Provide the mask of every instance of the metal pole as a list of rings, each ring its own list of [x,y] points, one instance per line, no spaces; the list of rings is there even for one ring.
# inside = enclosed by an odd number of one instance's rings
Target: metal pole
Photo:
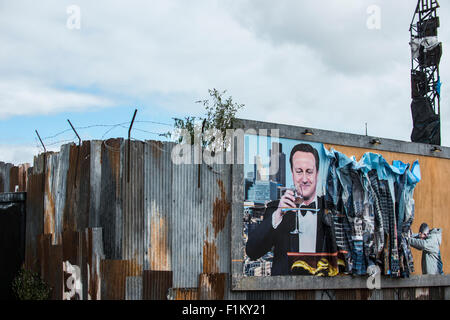
[[[136,117],[137,109],[135,109],[133,117],[128,131],[128,159],[127,172],[128,170],[127,178],[127,182],[131,181],[130,180],[130,159],[131,155],[130,148],[131,147],[130,142],[131,130],[134,123],[135,117]]]
[[[44,144],[43,143],[41,138],[37,130],[35,130],[36,133],[44,149],[43,169],[42,187],[42,192],[45,193],[45,189],[46,173],[46,154],[47,152]]]
[[[81,144],[81,139],[77,132],[72,124],[68,118],[67,120],[69,123],[72,129],[75,133],[78,138],[79,142],[79,147]]]
[[[45,154],[47,152],[44,144],[37,130],[35,130],[36,133],[40,141],[42,146],[43,146],[44,152]]]

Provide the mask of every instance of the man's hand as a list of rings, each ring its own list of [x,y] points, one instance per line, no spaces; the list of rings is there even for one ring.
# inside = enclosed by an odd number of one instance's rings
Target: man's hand
[[[283,196],[281,197],[278,208],[273,214],[272,221],[274,229],[275,228],[280,224],[284,215],[286,211],[282,211],[282,209],[289,208],[296,208],[294,192],[292,190],[288,189],[287,189]]]

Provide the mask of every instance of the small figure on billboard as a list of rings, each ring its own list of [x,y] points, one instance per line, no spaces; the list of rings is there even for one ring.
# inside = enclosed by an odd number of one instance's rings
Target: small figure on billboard
[[[409,240],[410,245],[414,248],[422,251],[422,259],[421,263],[422,267],[422,274],[443,274],[443,265],[440,252],[440,247],[442,240],[442,229],[436,228],[430,229],[427,223],[422,223],[419,229],[419,233],[411,236]]]
[[[316,190],[319,174],[319,165],[320,161],[318,151],[309,144],[300,143],[292,148],[289,159],[294,186],[286,190],[281,199],[268,203],[265,211],[263,220],[249,235],[246,247],[246,252],[250,259],[256,260],[268,252],[273,250],[273,262],[271,275],[303,274],[308,275],[336,275],[338,271],[337,247],[332,230],[331,216],[325,214],[323,196],[318,196]]]

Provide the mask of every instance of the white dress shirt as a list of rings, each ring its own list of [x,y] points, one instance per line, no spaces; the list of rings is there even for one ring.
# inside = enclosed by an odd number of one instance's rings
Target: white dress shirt
[[[299,242],[299,252],[312,253],[316,253],[316,245],[317,223],[317,212],[311,211],[306,211],[306,213],[303,217],[302,211],[296,211],[297,216],[298,220],[298,226],[300,233],[298,234]],[[282,217],[277,219],[275,212],[272,217],[272,225],[275,230],[278,227],[282,220]],[[317,194],[314,200],[317,207]]]
[[[306,213],[303,217],[301,211],[297,211],[299,226],[299,252],[312,253],[316,253],[316,246],[317,224],[317,212],[311,211],[306,211]],[[314,201],[315,201],[317,207],[317,196]]]

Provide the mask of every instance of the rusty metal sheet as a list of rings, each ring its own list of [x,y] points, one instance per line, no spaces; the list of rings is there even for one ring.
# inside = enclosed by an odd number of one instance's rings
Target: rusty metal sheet
[[[229,273],[231,242],[229,238],[231,215],[231,169],[229,165],[215,164],[211,165],[203,164],[194,164],[194,152],[191,152],[191,164],[173,165],[172,189],[173,213],[172,256],[175,288],[183,288],[196,287],[199,273]],[[186,267],[185,262],[189,260],[190,264]]]
[[[23,164],[19,165],[19,192],[26,192],[27,187],[28,175],[28,169],[30,168],[30,164],[26,163],[27,164]]]
[[[84,230],[88,225],[89,210],[90,202],[89,198],[90,194],[90,180],[89,176],[90,172],[90,141],[84,141],[80,147],[74,144],[70,144],[69,163],[67,178],[66,200],[63,221],[63,230]]]
[[[296,291],[295,294],[295,299],[298,300],[314,300],[316,299],[315,292],[314,290],[302,290],[300,291]]]
[[[199,283],[198,290],[199,300],[224,300],[226,292],[226,273],[211,273],[207,274],[203,273],[199,275]]]
[[[103,141],[101,161],[102,165],[101,172],[101,184],[100,207],[99,217],[100,225],[103,229],[103,239],[105,259],[122,259],[122,213],[121,182],[122,170],[121,162],[123,145],[123,139],[111,139]]]
[[[47,153],[44,154],[46,166],[45,177],[44,208],[44,234],[48,234],[53,236],[52,240],[55,244],[56,219],[55,214],[55,200],[54,187],[56,184],[54,181],[56,176],[55,172],[57,172],[59,162],[58,159],[59,158],[58,153]]]
[[[63,216],[63,230],[68,230],[77,231],[77,225],[76,212],[78,203],[77,200],[77,190],[76,185],[79,184],[79,178],[77,165],[77,161],[80,157],[79,156],[79,148],[73,143],[69,145],[69,161],[67,177],[66,186],[66,198],[64,211]]]
[[[171,296],[173,300],[198,300],[198,288],[173,288],[169,291],[171,291]]]
[[[104,257],[103,249],[102,228],[87,228],[84,233],[84,238],[83,254],[86,258],[85,265],[86,271],[83,283],[83,287],[86,288],[84,295],[88,300],[101,300],[101,275],[100,271],[101,261]]]
[[[143,273],[143,300],[166,300],[169,292],[169,288],[171,288],[173,283],[172,279],[174,274],[170,271],[159,271],[145,270]]]
[[[122,220],[123,224],[122,229],[122,259],[127,260],[134,261],[135,265],[142,269],[144,258],[144,203],[144,166],[143,162],[144,154],[144,146],[143,142],[137,141],[130,141],[130,159],[128,159],[128,151],[124,155],[122,163],[123,172],[122,179],[122,195],[123,213]],[[128,161],[130,161],[129,173],[128,177]],[[124,147],[128,149],[128,143]]]
[[[83,268],[83,259],[82,254],[83,246],[81,233],[76,231],[67,230],[62,232],[62,248],[64,279],[63,278],[64,283],[63,287],[64,297],[62,298],[69,300],[83,300],[83,276],[82,272]],[[80,288],[73,288],[76,286],[75,282],[80,282]]]
[[[27,187],[27,196],[26,209],[27,213],[26,218],[26,237],[25,260],[26,267],[39,273],[40,265],[37,249],[37,243],[38,241],[37,236],[43,233],[43,225],[44,227],[43,215],[44,203],[43,188],[44,178],[43,171],[39,172],[37,167],[35,165],[32,169],[31,167],[28,175],[29,179]],[[43,170],[42,166],[40,170]]]
[[[9,170],[9,184],[8,188],[4,192],[26,192],[27,175],[27,171],[30,166],[29,164],[22,164],[17,166],[11,166]],[[3,175],[2,170],[3,172],[2,165],[4,168],[4,170],[7,170],[8,166],[3,166],[0,162],[0,193],[3,192],[1,189],[7,187],[1,182],[3,181],[2,176]]]
[[[90,186],[90,154],[91,150],[90,141],[83,141],[81,148],[80,153],[77,170],[79,170],[77,176],[77,198],[78,204],[76,214],[77,226],[77,230],[84,231],[89,225],[90,195],[91,197]]]
[[[55,168],[52,188],[51,188],[54,200],[55,220],[54,240],[54,244],[60,244],[62,240],[61,239],[61,235],[63,231],[64,215],[65,206],[66,202],[67,188],[67,179],[69,163],[70,143],[65,145],[61,146],[60,150],[57,156],[58,164],[56,168]]]
[[[429,290],[429,299],[432,300],[444,300],[445,298],[445,287],[430,287]]]
[[[19,186],[19,167],[15,166],[13,166],[10,168],[9,177],[9,186],[8,188],[9,192],[16,192],[16,188],[18,192]]]
[[[144,227],[145,232],[144,239],[144,270],[168,271],[172,270],[172,243],[171,238],[173,230],[172,225],[173,218],[172,205],[172,173],[171,150],[172,144],[149,140],[144,144],[144,192],[145,196]]]
[[[141,274],[140,267],[135,265],[133,261],[121,260],[101,260],[101,300],[125,300],[126,281],[127,277],[138,276]]]
[[[230,239],[231,213],[231,167],[228,165],[215,164],[211,165],[202,164],[201,169],[201,186],[202,198],[200,211],[207,220],[203,222],[207,229],[203,231],[203,250],[202,273],[230,273],[230,261],[231,243]]]
[[[38,236],[38,250],[40,259],[40,272],[41,276],[46,283],[50,286],[51,290],[51,300],[61,300],[63,292],[63,251],[61,245],[52,245],[52,234],[42,234]]]
[[[336,300],[368,300],[370,296],[370,290],[368,289],[354,289],[350,290],[344,289],[338,289],[340,290],[335,290],[335,294]]]
[[[80,232],[68,230],[62,232],[63,259],[65,261],[69,261],[73,265],[81,266],[82,239],[80,233]]]
[[[49,284],[53,287],[52,294],[52,300],[61,300],[63,291],[63,281],[64,279],[62,269],[62,245],[50,245],[50,260],[48,264],[50,270],[49,279]]]

